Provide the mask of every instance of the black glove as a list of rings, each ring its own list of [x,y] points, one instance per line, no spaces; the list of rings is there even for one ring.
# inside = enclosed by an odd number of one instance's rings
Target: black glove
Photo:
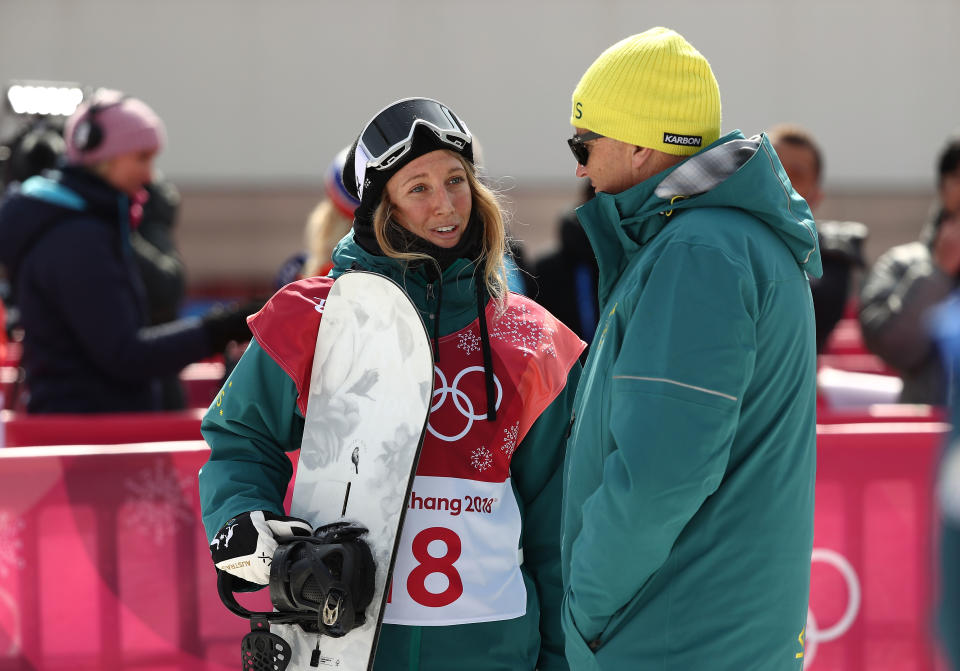
[[[251,338],[251,334],[245,318],[261,309],[263,301],[252,301],[240,306],[235,305],[227,306],[215,306],[203,316],[202,323],[207,333],[208,341],[213,352],[222,352],[230,342],[248,342]]]
[[[271,563],[278,544],[277,539],[299,536],[311,536],[312,529],[309,523],[299,518],[281,516],[265,511],[250,511],[232,518],[225,523],[211,541],[210,548],[213,561],[217,568],[254,585],[269,585]]]

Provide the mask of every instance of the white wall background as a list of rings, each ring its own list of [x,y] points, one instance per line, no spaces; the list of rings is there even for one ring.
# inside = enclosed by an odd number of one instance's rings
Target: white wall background
[[[12,79],[70,80],[91,86],[113,86],[144,99],[167,121],[170,143],[159,164],[180,185],[268,186],[316,184],[335,151],[352,140],[369,117],[393,99],[416,94],[440,98],[461,114],[481,140],[489,172],[516,184],[574,184],[574,163],[566,147],[571,92],[583,71],[602,50],[621,38],[659,24],[681,31],[710,61],[721,86],[725,131],[740,127],[749,135],[777,121],[792,120],[808,126],[826,147],[828,187],[916,188],[933,185],[935,157],[948,134],[960,127],[960,0],[765,0],[696,1],[593,0],[537,2],[518,0],[358,0],[354,2],[311,0],[0,0],[0,85]]]

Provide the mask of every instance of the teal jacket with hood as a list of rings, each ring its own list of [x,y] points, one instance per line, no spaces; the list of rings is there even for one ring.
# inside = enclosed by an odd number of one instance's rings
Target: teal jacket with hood
[[[817,236],[809,208],[792,187],[766,136],[747,138],[735,131],[683,162],[619,194],[600,193],[577,212],[599,260],[601,317],[574,404],[575,415],[566,457],[562,547],[565,592],[563,616],[568,660],[572,669],[687,671],[694,669],[726,671],[802,669],[813,531],[815,459],[815,369],[814,316],[807,274],[821,275]]]
[[[516,670],[566,671],[560,616],[562,590],[559,553],[560,517],[564,441],[580,367],[576,360],[582,348],[581,342],[564,373],[568,384],[539,416],[513,454],[510,466],[513,491],[521,514],[522,576],[527,596],[525,615],[514,619],[437,627],[383,625],[374,670],[379,671]],[[284,515],[283,501],[293,468],[286,453],[300,448],[305,420],[298,406],[296,384],[260,343],[253,340],[202,422],[202,432],[211,449],[210,459],[201,470],[199,484],[203,519],[209,538],[230,518],[245,511],[262,510]],[[403,286],[421,313],[428,330],[441,336],[459,331],[477,319],[477,297],[473,263],[462,259],[451,264],[439,279],[428,276],[426,266],[408,270],[403,262],[366,253],[349,235],[335,249],[333,277],[356,267],[385,275]]]

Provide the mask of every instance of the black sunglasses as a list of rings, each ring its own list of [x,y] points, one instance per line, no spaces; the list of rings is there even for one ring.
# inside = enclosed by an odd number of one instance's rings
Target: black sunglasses
[[[600,134],[590,131],[586,133],[575,135],[567,140],[569,146],[578,163],[585,167],[589,158],[589,148],[585,142],[604,137]]]

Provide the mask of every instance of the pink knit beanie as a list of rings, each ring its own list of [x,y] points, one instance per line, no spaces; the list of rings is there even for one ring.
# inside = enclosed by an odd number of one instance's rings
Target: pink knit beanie
[[[165,141],[165,129],[162,121],[149,106],[135,98],[126,97],[118,91],[101,90],[94,95],[90,102],[81,104],[67,122],[64,133],[67,145],[67,159],[69,163],[90,165],[125,153],[153,149],[161,149]]]

